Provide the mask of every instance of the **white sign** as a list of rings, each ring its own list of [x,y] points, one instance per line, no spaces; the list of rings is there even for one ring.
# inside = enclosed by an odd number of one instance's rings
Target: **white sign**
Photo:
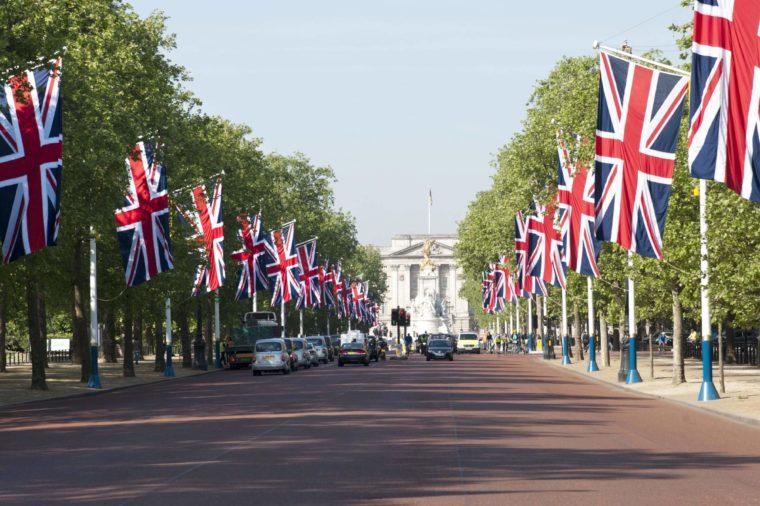
[[[49,340],[49,351],[70,351],[70,339],[60,338],[53,338]]]

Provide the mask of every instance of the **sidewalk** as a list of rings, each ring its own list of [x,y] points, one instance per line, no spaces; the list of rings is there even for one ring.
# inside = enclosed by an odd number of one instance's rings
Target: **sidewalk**
[[[539,358],[540,361],[554,367],[566,370],[596,380],[614,385],[647,395],[655,396],[686,404],[751,424],[760,425],[760,368],[750,365],[724,365],[726,394],[720,392],[719,370],[716,363],[713,368],[714,383],[721,396],[720,400],[705,402],[697,401],[702,379],[702,362],[692,359],[685,359],[685,372],[687,383],[676,386],[672,385],[672,355],[668,352],[654,355],[654,380],[650,376],[649,351],[644,351],[637,354],[638,362],[637,366],[643,382],[638,384],[628,385],[616,381],[620,364],[618,352],[611,355],[611,363],[609,369],[603,366],[600,353],[596,356],[600,371],[595,373],[587,373],[588,355],[584,356],[584,361],[566,366],[561,366],[561,353],[556,360],[545,361]]]
[[[30,390],[31,378],[31,365],[9,366],[7,373],[0,373],[0,408],[6,406],[33,401],[43,400],[85,394],[91,394],[125,387],[174,379],[164,377],[163,373],[153,372],[154,356],[146,356],[144,360],[135,366],[135,377],[125,379],[122,375],[122,363],[111,363],[99,362],[99,375],[103,389],[98,390],[88,388],[86,383],[80,383],[81,366],[67,363],[51,363],[50,368],[46,369],[47,391]],[[175,357],[174,366],[176,378],[180,378],[202,374],[216,370],[211,366],[208,371],[185,369],[181,367],[181,357]]]

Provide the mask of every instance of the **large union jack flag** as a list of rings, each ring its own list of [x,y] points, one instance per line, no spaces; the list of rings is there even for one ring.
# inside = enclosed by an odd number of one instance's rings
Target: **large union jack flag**
[[[760,30],[760,2],[756,0],[696,0],[694,4],[694,27],[692,53],[692,68],[689,143],[689,163],[692,176],[721,182],[746,199],[760,203]]]
[[[50,64],[53,69],[42,67],[24,72],[9,79],[8,83],[0,83],[0,239],[2,243],[3,263],[7,263],[45,248],[56,244],[60,221],[60,191],[62,171],[62,101],[60,93],[60,78],[62,62],[60,58]]]
[[[560,214],[560,226],[563,248],[563,261],[567,267],[574,271],[584,275],[596,277],[600,276],[597,264],[601,243],[595,235],[594,176],[585,166],[571,162],[565,143],[558,134],[558,192],[557,197]]]
[[[222,187],[221,179],[217,179],[212,198],[208,201],[204,186],[196,186],[191,192],[195,208],[195,212],[190,212],[181,206],[177,205],[179,211],[195,230],[195,239],[198,243],[203,261],[197,268],[193,285],[192,296],[198,296],[201,292],[201,288],[205,286],[207,292],[215,291],[223,285],[225,277],[225,268],[223,254],[224,231],[223,222]]]
[[[316,255],[317,243],[316,239],[312,239],[296,246],[300,273],[299,278],[300,288],[297,303],[297,309],[305,309],[319,306],[321,299],[319,279],[320,267],[316,265]]]
[[[662,259],[662,239],[671,188],[676,146],[688,80],[684,77],[650,69],[600,52],[600,84],[596,138],[595,193],[596,234],[598,239],[618,243],[624,248],[645,256]]]
[[[338,260],[333,271],[334,287],[334,294],[336,299],[337,315],[339,319],[341,319],[348,314],[344,302],[345,280],[342,271],[342,264]]]
[[[517,300],[512,276],[508,265],[511,260],[511,258],[505,256],[501,256],[500,261],[496,268],[501,275],[499,281],[499,285],[497,289],[499,296],[506,301],[513,303]]]
[[[127,286],[134,286],[150,280],[159,273],[173,269],[173,261],[169,233],[169,204],[166,173],[164,167],[157,159],[158,145],[155,150],[149,142],[138,142],[126,161],[129,185],[123,207],[115,211],[116,228],[122,257],[125,268],[125,278]]]
[[[272,306],[276,306],[288,302],[297,297],[300,293],[299,277],[300,273],[295,246],[295,221],[284,225],[281,230],[277,229],[272,231],[271,235],[269,254],[271,262],[267,264],[266,269],[273,291]]]
[[[537,205],[537,215],[527,217],[527,228],[529,239],[529,251],[527,269],[531,275],[560,288],[565,288],[566,282],[566,276],[565,267],[562,261],[562,244],[560,234],[554,229],[554,222],[555,208],[552,202],[546,208]]]
[[[246,212],[237,216],[240,227],[238,234],[242,244],[242,248],[231,255],[232,259],[240,264],[235,300],[240,300],[252,298],[261,290],[269,289],[269,284],[265,269],[265,265],[270,261],[268,252],[271,247],[268,242],[270,236],[262,232],[262,216],[260,212],[251,218]]]

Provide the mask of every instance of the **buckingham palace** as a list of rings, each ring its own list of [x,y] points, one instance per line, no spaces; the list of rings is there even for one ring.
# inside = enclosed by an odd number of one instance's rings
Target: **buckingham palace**
[[[406,308],[411,314],[411,325],[409,332],[413,334],[444,332],[453,333],[470,330],[473,320],[473,316],[467,301],[459,296],[463,275],[455,260],[453,250],[457,240],[457,235],[417,234],[419,235],[397,235],[392,237],[390,246],[380,247],[383,269],[387,276],[388,289],[379,320],[395,334],[396,329],[391,327],[391,309],[397,307]]]

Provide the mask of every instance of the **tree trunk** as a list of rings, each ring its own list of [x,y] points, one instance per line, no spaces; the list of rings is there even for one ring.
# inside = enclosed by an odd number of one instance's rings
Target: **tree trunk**
[[[7,340],[7,297],[5,287],[0,284],[0,372],[7,372],[6,340]]]
[[[112,304],[107,304],[104,309],[104,327],[103,346],[104,358],[107,363],[117,363],[116,352],[116,326],[115,321],[114,308]]]
[[[683,313],[680,298],[681,287],[675,286],[672,288],[673,310],[673,367],[672,384],[677,385],[686,382],[685,374],[683,348],[684,344],[682,327],[683,325]]]
[[[32,369],[31,389],[36,390],[47,390],[45,367],[46,343],[43,337],[40,322],[40,302],[42,294],[39,289],[38,283],[33,274],[27,273],[27,313]]]
[[[133,317],[132,302],[128,294],[127,296],[125,310],[124,323],[123,327],[124,331],[123,348],[124,355],[123,360],[123,377],[135,377],[133,354],[134,351],[133,346]]]
[[[726,333],[726,352],[725,359],[726,363],[731,364],[736,363],[735,342],[735,332],[733,322],[733,316],[729,313],[726,320],[727,324]]]
[[[163,326],[161,317],[159,315],[156,319],[153,325],[153,341],[155,345],[155,351],[154,372],[162,372],[166,369],[165,348],[163,332]]]
[[[182,368],[192,368],[192,360],[189,325],[187,306],[183,303],[179,308],[177,319],[178,319],[178,323],[181,346],[182,346]]]
[[[583,344],[581,326],[581,322],[579,306],[577,300],[573,300],[573,337],[575,340],[574,352],[575,360],[580,361],[584,360],[583,353]]]
[[[608,333],[607,322],[604,314],[600,312],[600,344],[602,356],[602,362],[605,367],[610,367],[609,339]]]
[[[75,242],[73,260],[72,276],[73,296],[72,321],[73,341],[73,362],[81,364],[81,369],[80,382],[88,383],[90,374],[90,361],[88,328],[85,315],[84,292],[85,277],[83,273],[82,250],[83,252],[83,239],[77,238]]]
[[[209,311],[208,317],[206,320],[206,338],[207,366],[213,366],[214,362],[214,354],[213,356],[214,348],[213,321],[213,302],[209,297],[209,302],[208,306],[210,310]]]

